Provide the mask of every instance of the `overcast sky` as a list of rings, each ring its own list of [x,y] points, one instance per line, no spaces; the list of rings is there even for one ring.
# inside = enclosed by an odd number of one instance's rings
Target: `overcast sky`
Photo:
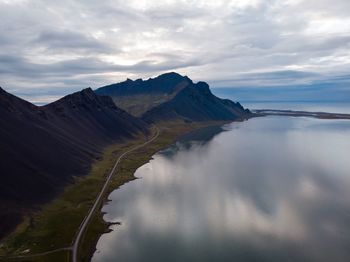
[[[147,78],[169,71],[175,71],[188,76],[196,81],[201,80],[207,81],[213,87],[258,87],[309,84],[325,81],[349,82],[350,63],[350,0],[344,0],[204,0],[165,0],[159,1],[151,0],[105,1],[87,0],[82,1],[62,0],[0,0],[0,86],[13,93],[36,100],[49,100],[67,93],[87,87],[97,88],[103,85],[121,81],[127,78]]]

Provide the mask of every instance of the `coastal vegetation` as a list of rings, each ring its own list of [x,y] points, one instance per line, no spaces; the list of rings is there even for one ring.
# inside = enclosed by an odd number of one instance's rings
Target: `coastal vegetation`
[[[147,139],[143,134],[138,137],[108,146],[104,151],[102,158],[94,162],[88,176],[75,178],[74,184],[67,186],[62,194],[36,212],[26,218],[6,240],[1,246],[0,250],[1,254],[0,261],[33,261],[37,262],[46,261],[70,261],[70,249],[76,233],[81,223],[91,207],[115,161],[121,154],[138,144],[142,143]],[[109,193],[122,185],[135,179],[134,174],[135,170],[148,161],[154,153],[174,142],[179,136],[197,129],[225,124],[223,121],[211,121],[195,123],[186,123],[179,121],[173,122],[162,122],[157,125],[160,130],[160,136],[151,143],[128,154],[120,163],[116,170],[102,202],[83,236],[78,254],[81,261],[90,261],[100,235],[109,231],[109,224],[103,220],[103,213],[99,211],[108,199]],[[45,254],[50,251],[54,253]],[[39,256],[30,256],[35,254]],[[155,132],[154,128],[151,133]]]

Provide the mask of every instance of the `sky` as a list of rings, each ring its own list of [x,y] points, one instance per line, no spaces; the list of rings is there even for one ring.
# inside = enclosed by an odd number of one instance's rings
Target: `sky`
[[[68,93],[88,87],[97,88],[104,85],[122,81],[128,78],[132,79],[153,77],[165,72],[174,71],[188,76],[195,81],[207,81],[212,88],[238,88],[248,90],[276,88],[280,90],[312,86],[316,89],[326,83],[329,92],[343,92],[350,95],[350,0],[178,0],[161,0],[96,1],[88,0],[81,1],[65,0],[0,0],[0,86],[6,90],[37,103],[48,102]]]

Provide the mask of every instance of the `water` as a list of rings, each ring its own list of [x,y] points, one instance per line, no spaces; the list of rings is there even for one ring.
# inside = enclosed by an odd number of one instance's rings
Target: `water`
[[[104,218],[108,221],[121,222],[111,233],[105,234],[99,240],[93,262],[122,261],[283,261],[349,261],[350,255],[350,121],[342,120],[326,120],[271,116],[228,125],[224,127],[225,131],[218,133],[216,129],[208,136],[199,135],[196,142],[196,135],[186,136],[184,140],[156,154],[150,162],[136,170],[136,176],[142,178],[122,186],[110,195],[111,201],[102,209],[107,213]]]
[[[307,111],[316,112],[320,112],[339,113],[350,114],[350,103],[342,102],[300,102],[292,101],[294,102],[272,101],[267,102],[263,101],[243,101],[241,104],[250,109],[264,109],[287,110]]]

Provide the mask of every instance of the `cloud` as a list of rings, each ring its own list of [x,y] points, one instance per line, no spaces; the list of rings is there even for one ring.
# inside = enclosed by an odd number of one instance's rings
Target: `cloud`
[[[136,73],[151,72],[153,73],[164,70],[168,70],[187,67],[194,66],[198,63],[195,59],[189,61],[177,59],[173,59],[169,61],[160,62],[151,60],[144,60],[130,65],[114,64],[106,62],[97,58],[88,57],[66,60],[46,64],[44,63],[34,63],[24,58],[22,58],[17,56],[3,55],[0,58],[0,74],[5,75],[13,75],[18,73],[23,77],[27,77],[40,79],[42,77],[68,77],[78,75],[84,75],[104,73],[123,72],[132,72]]]
[[[100,54],[107,53],[111,52],[111,51],[115,52],[118,50],[114,50],[106,43],[101,42],[96,39],[98,37],[98,33],[96,33],[96,38],[91,36],[89,37],[83,34],[78,32],[68,31],[43,31],[33,42],[34,45],[39,45],[46,49],[47,52],[69,52],[89,54],[94,53]]]
[[[50,93],[53,89],[62,94],[89,86],[96,87],[130,78],[151,77],[167,71],[177,71],[194,79],[207,81],[214,87],[257,86],[296,85],[320,81],[329,81],[347,75],[350,68],[350,20],[348,16],[350,5],[348,0],[263,0],[205,0],[171,0],[161,1],[139,0],[135,1],[107,0],[102,2],[65,0],[11,1],[0,0],[0,14],[2,21],[0,28],[0,85],[17,93]]]

